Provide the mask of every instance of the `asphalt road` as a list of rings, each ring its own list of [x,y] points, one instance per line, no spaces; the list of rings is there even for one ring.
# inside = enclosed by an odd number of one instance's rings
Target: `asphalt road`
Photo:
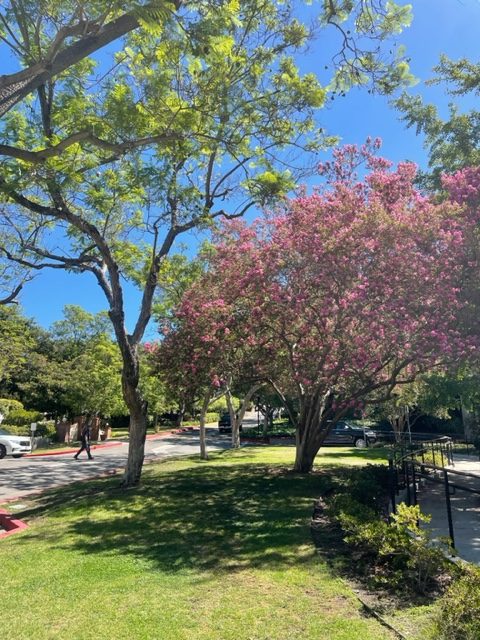
[[[88,461],[84,452],[79,460],[74,460],[72,454],[20,458],[16,459],[8,456],[0,460],[0,501],[23,496],[36,491],[40,491],[65,484],[73,483],[104,474],[122,472],[126,462],[128,451],[128,443],[122,443],[117,446],[93,449],[94,460]],[[198,430],[146,440],[145,461],[187,455],[194,455],[199,453]],[[219,435],[217,428],[208,428],[207,433],[207,448],[211,450],[225,449],[230,447],[231,435]]]

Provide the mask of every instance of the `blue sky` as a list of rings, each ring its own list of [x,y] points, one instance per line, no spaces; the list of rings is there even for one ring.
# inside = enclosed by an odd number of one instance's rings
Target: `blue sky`
[[[413,0],[413,25],[397,38],[398,43],[404,43],[411,58],[411,70],[420,82],[410,92],[422,94],[428,102],[433,102],[446,112],[446,107],[450,99],[444,96],[442,88],[425,86],[423,82],[432,75],[431,70],[443,52],[453,59],[465,57],[478,62],[480,34],[480,0]],[[368,136],[381,137],[383,141],[382,154],[396,162],[405,159],[412,160],[425,167],[427,157],[420,138],[411,130],[406,130],[397,113],[390,107],[386,98],[356,88],[344,98],[336,99],[330,107],[322,111],[319,117],[320,122],[330,133],[339,135],[344,143],[363,143]],[[26,287],[21,296],[21,302],[24,312],[45,327],[62,317],[62,310],[65,304],[77,304],[94,313],[106,308],[104,296],[92,275],[71,275],[58,271],[45,271]],[[326,61],[320,54],[323,42],[319,41],[300,66],[305,70],[322,69]],[[125,297],[126,301],[127,322],[131,330],[137,312],[139,296],[133,289],[127,288]],[[181,241],[196,245],[195,234]]]

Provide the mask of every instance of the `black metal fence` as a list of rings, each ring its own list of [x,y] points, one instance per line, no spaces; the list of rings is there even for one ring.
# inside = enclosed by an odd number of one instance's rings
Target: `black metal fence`
[[[451,543],[455,548],[454,524],[450,497],[457,490],[464,491],[480,495],[480,489],[469,486],[462,479],[478,480],[480,485],[480,476],[478,475],[453,469],[455,463],[454,459],[455,441],[447,435],[430,441],[411,443],[401,443],[395,447],[389,461],[389,489],[392,508],[392,513],[396,512],[397,498],[401,491],[405,491],[407,505],[418,504],[418,494],[420,487],[420,480],[440,484],[444,486],[445,511]]]

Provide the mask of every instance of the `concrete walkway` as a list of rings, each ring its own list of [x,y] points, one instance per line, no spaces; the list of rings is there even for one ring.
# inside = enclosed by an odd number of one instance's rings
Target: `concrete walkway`
[[[450,498],[456,551],[461,558],[470,562],[480,565],[480,495],[451,487],[450,492]],[[431,522],[427,525],[434,538],[449,536],[447,513],[443,477],[439,475],[438,479],[443,481],[439,484],[429,481],[422,481],[422,485],[418,494],[418,502],[423,513],[430,514],[432,518]],[[461,477],[449,472],[449,482],[480,491],[480,462],[477,456],[454,455],[454,466],[447,467],[453,471],[459,471],[473,474],[473,478]]]

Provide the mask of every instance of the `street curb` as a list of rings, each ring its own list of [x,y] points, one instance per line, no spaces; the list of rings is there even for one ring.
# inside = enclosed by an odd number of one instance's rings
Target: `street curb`
[[[26,523],[13,517],[4,509],[0,509],[0,523],[2,527],[6,530],[0,533],[0,539],[4,538],[27,528],[28,526]]]
[[[27,454],[22,457],[26,458],[39,457],[54,456],[65,455],[69,455],[78,451],[78,448],[69,449],[58,451],[45,452],[39,453],[35,453]],[[108,443],[95,445],[91,446],[91,450],[96,450],[96,449],[113,447],[117,446],[121,446],[124,442],[110,442]]]
[[[67,450],[25,454],[23,458],[44,457],[66,455],[70,455],[77,452],[78,448],[65,449]],[[146,440],[151,440],[160,439],[171,435],[178,434],[195,430],[197,427],[186,427],[156,434],[151,434],[146,436]],[[91,446],[91,451],[98,449],[119,446],[128,442],[120,441],[122,442],[109,442]]]

